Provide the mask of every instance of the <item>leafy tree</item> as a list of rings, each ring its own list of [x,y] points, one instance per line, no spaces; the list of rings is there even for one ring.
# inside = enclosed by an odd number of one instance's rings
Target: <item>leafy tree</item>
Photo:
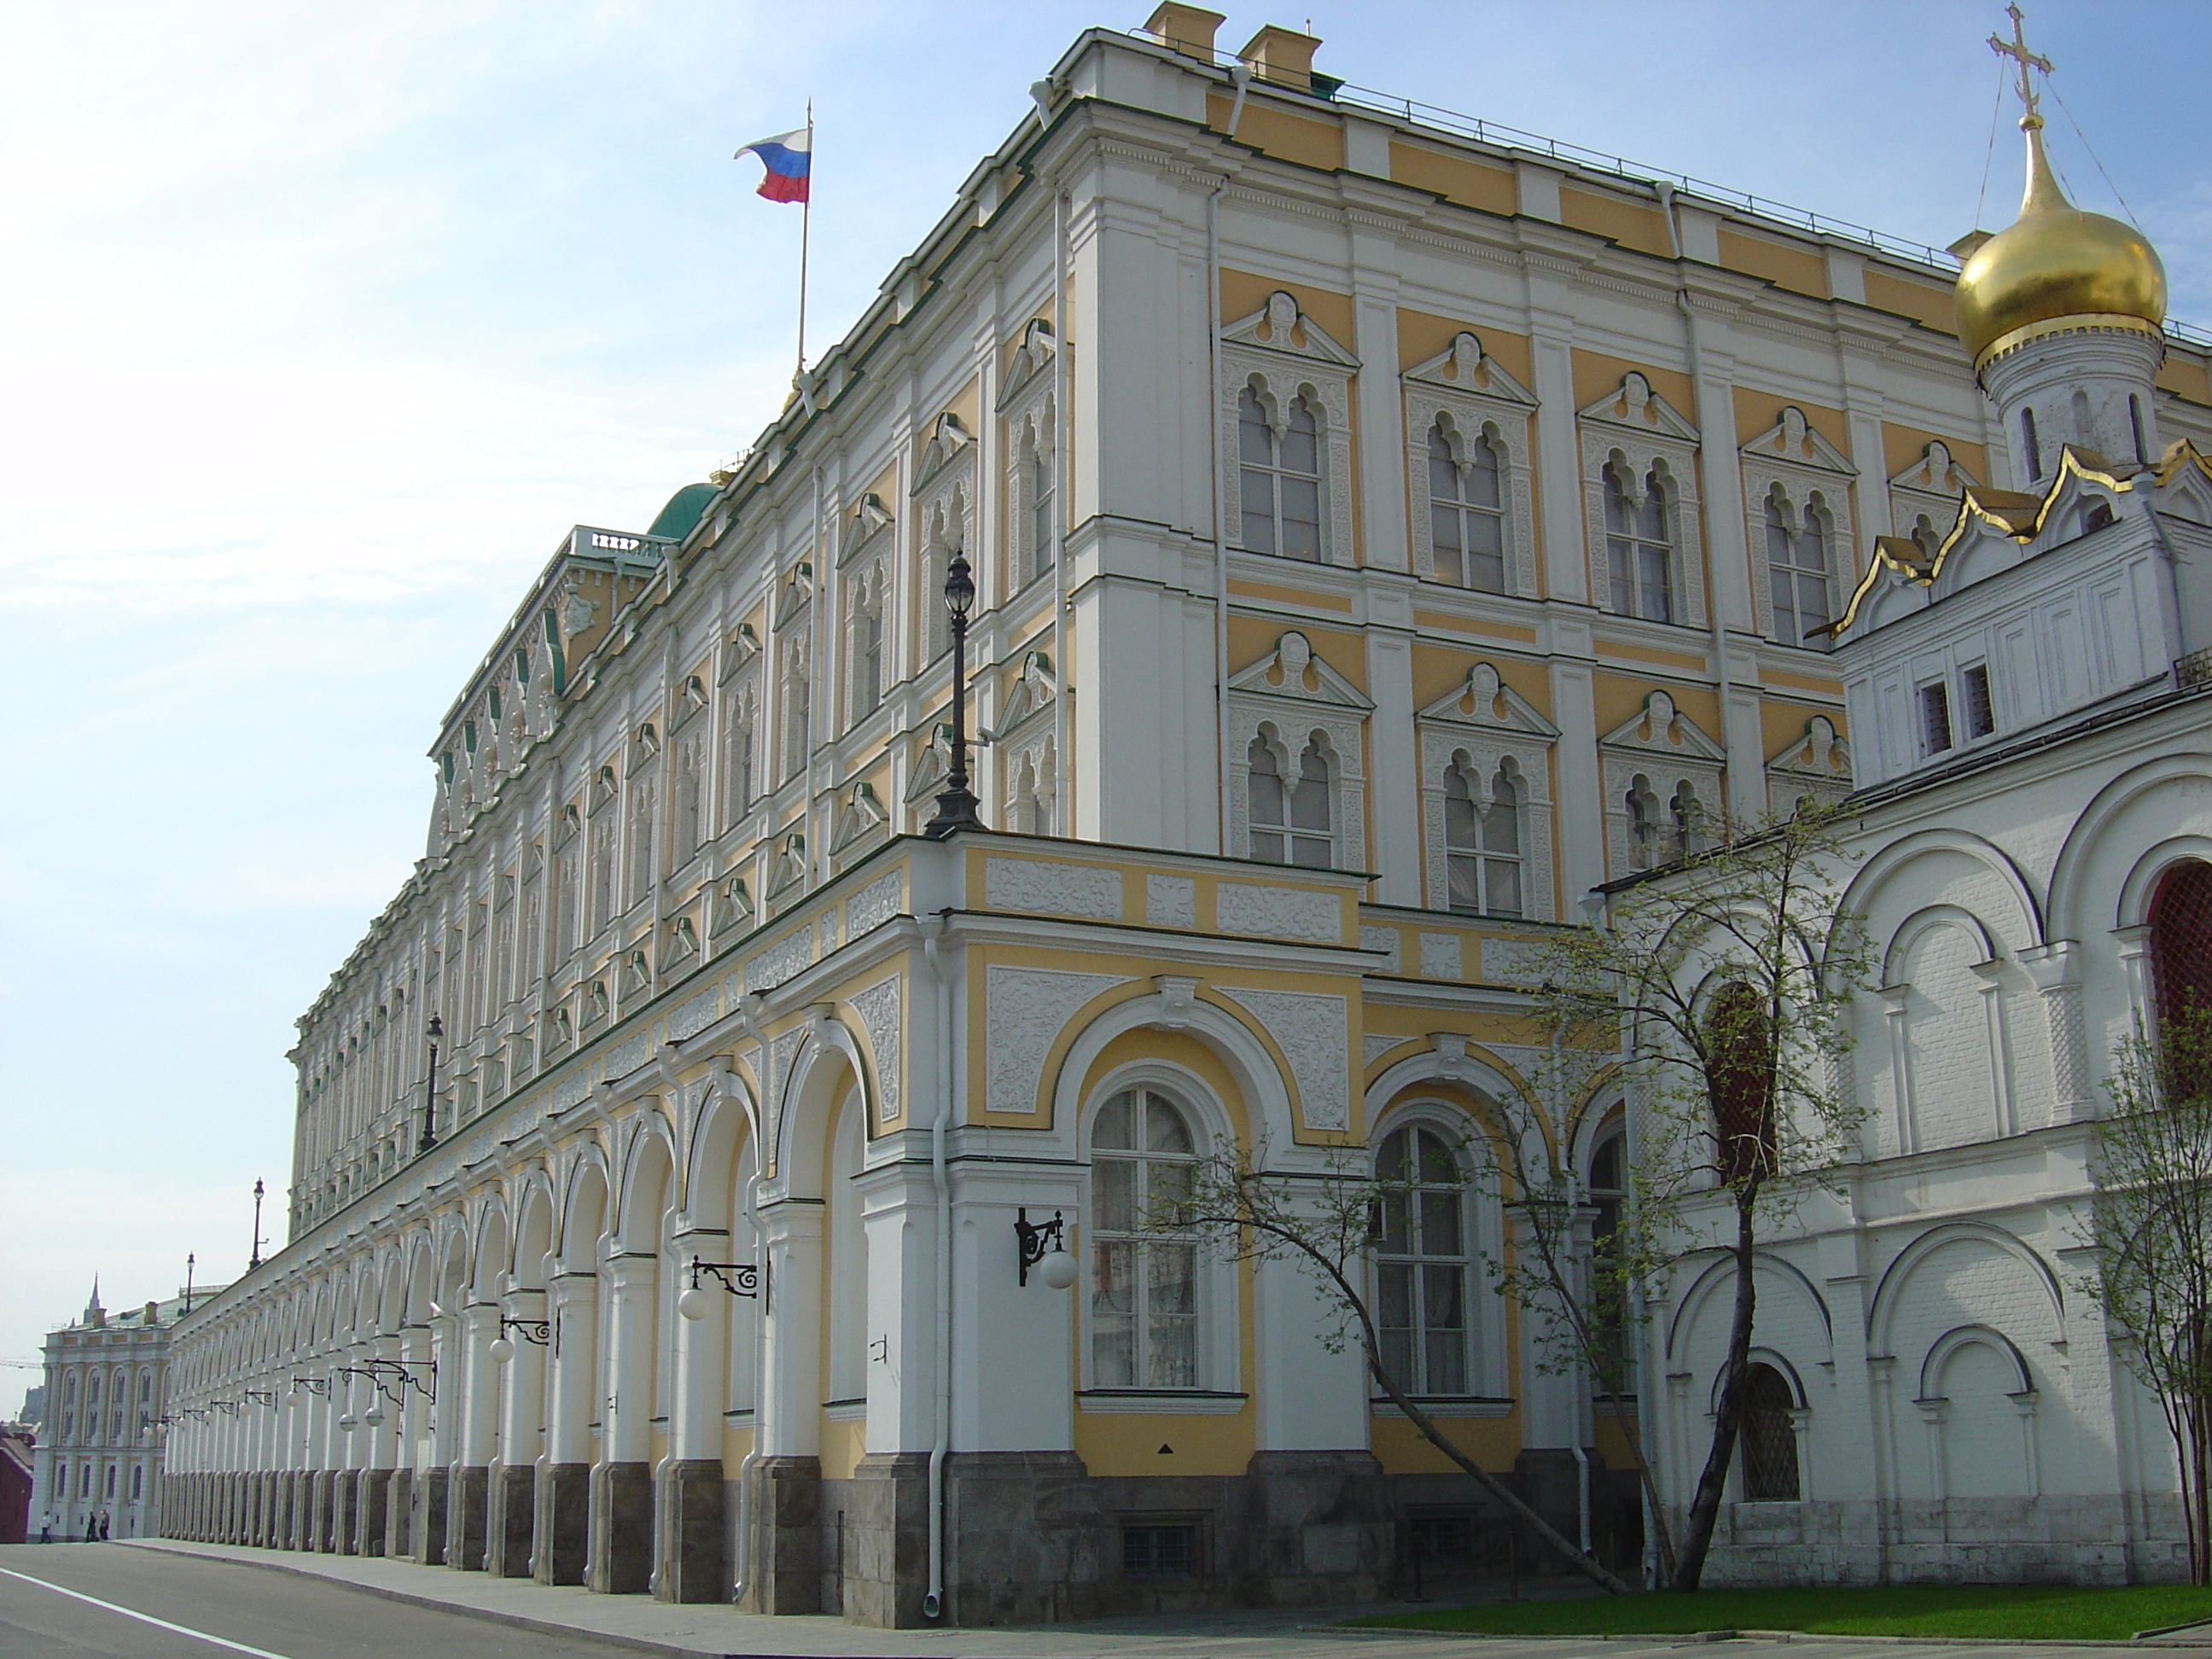
[[[1864,930],[1838,910],[1849,819],[1840,810],[1810,805],[1743,831],[1723,823],[1711,837],[1689,834],[1681,858],[1663,868],[1609,887],[1596,925],[1558,934],[1534,969],[1537,1023],[1560,1054],[1617,1054],[1630,1089],[1633,1177],[1631,1229],[1598,1264],[1600,1291],[1617,1297],[1679,1263],[1716,1254],[1730,1265],[1733,1297],[1710,1440],[1672,1552],[1671,1587],[1698,1589],[1745,1419],[1759,1247],[1855,1142],[1862,1113],[1844,1081],[1853,997],[1866,976]],[[1568,1201],[1572,1172],[1558,1170],[1524,1183],[1539,1202],[1531,1217]],[[1570,1295],[1559,1305],[1588,1358],[1600,1323]],[[1526,1230],[1534,1241],[1564,1237],[1556,1222]]]
[[[2212,1012],[2191,999],[2160,1021],[2155,1036],[2139,1032],[2121,1046],[2118,1073],[2108,1085],[2114,1109],[2096,1127],[2096,1187],[2087,1231],[2099,1265],[2087,1288],[2135,1339],[2124,1361],[2158,1399],[2176,1449],[2185,1513],[2191,1583],[2212,1583],[2212,1546],[2208,1546],[2208,1500],[2212,1495]]]

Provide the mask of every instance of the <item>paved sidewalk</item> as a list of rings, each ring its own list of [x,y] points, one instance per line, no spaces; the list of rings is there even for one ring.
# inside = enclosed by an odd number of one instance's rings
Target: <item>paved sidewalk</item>
[[[851,1626],[831,1615],[769,1618],[742,1613],[726,1605],[676,1606],[639,1596],[615,1596],[374,1558],[267,1550],[167,1540],[137,1540],[124,1547],[198,1556],[298,1575],[389,1598],[551,1634],[599,1639],[617,1648],[694,1659],[710,1655],[733,1659],[1637,1659],[1643,1655],[1684,1659],[1707,1643],[1698,1636],[1541,1638],[1347,1631],[1335,1622],[1382,1607],[1255,1609],[1098,1619],[1051,1625],[969,1629],[881,1631]],[[1739,1638],[1728,1644],[1728,1659],[1961,1659],[1961,1649],[1975,1649],[1975,1659],[2112,1659],[2112,1644],[1956,1643],[1802,1637]]]

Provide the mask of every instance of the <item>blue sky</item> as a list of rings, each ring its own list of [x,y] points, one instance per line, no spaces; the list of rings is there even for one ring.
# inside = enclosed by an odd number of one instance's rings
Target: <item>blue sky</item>
[[[820,342],[850,324],[1082,27],[1143,20],[1068,3],[760,5],[747,0],[381,0],[374,6],[0,0],[0,188],[10,228],[0,276],[1,703],[10,762],[0,859],[0,1359],[27,1359],[100,1273],[112,1306],[173,1291],[190,1249],[205,1278],[234,1274],[249,1249],[252,1182],[289,1179],[291,1026],[422,848],[434,722],[568,525],[643,526],[667,495],[744,445],[787,386],[797,211],[759,201],[736,145],[817,114],[814,311]],[[1322,68],[1352,81],[1942,245],[1975,222],[1997,85],[1995,3],[1297,3],[1296,11],[1231,10],[1224,46],[1268,21],[1313,26]],[[2212,57],[2212,6],[2043,0],[2029,26],[2115,185],[2167,258],[2177,316],[2212,325],[2212,166],[2200,74]],[[2054,151],[2082,204],[2112,210],[2112,192],[2055,106]],[[2005,223],[2019,191],[2017,136],[2002,129],[1980,222]]]

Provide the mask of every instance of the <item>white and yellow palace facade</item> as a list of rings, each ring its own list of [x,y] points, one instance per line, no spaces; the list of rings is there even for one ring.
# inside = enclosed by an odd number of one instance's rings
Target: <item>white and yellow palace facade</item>
[[[641,532],[572,532],[442,721],[427,854],[302,1021],[288,1245],[190,1316],[176,1338],[162,1529],[181,1536],[375,1553],[617,1591],[900,1624],[1375,1595],[1413,1543],[1439,1563],[1480,1546],[1481,1501],[1372,1394],[1323,1301],[1293,1267],[1227,1263],[1129,1230],[1131,1200],[1169,1165],[1232,1142],[1281,1171],[1440,1151],[1436,1228],[1376,1273],[1389,1341],[1450,1431],[1599,1551],[1632,1563],[1640,1527],[1620,1425],[1528,1341],[1482,1268],[1511,1244],[1494,1181],[1465,1162],[1467,1112],[1531,1076],[1517,965],[1601,883],[1664,861],[1704,819],[1851,787],[1843,681],[1808,634],[1840,612],[1875,537],[1938,539],[1966,487],[2019,483],[1952,325],[1950,268],[1863,234],[1807,226],[1352,93],[1311,69],[1312,40],[1275,28],[1218,59],[1212,13],[1165,5],[1148,36],[1086,33],[1038,88],[1039,102],[750,451]],[[923,837],[949,763],[952,664],[940,592],[956,550],[976,572],[969,695],[986,830]],[[2212,447],[2204,354],[2168,340],[2156,386],[2158,428]],[[1600,1204],[1620,1119],[1598,1111],[1581,1159]],[[1024,1239],[1075,1257],[1076,1285],[1024,1266]]]

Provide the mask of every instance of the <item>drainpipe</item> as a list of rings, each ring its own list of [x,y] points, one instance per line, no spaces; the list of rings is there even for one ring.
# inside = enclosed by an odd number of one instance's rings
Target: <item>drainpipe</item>
[[[1675,304],[1683,318],[1689,374],[1702,403],[1701,362],[1697,328],[1683,270],[1683,251],[1675,203],[1675,188],[1670,181],[1660,180],[1654,185],[1666,222],[1675,268]],[[1728,750],[1729,708],[1734,691],[1727,655],[1726,631],[1718,601],[1719,585],[1709,566],[1708,610],[1721,717],[1717,738],[1723,749],[1724,769],[1731,764]],[[1698,465],[1702,474],[1706,466],[1706,452],[1702,441],[1698,448]],[[1724,817],[1728,814],[1728,784],[1724,782],[1720,806]],[[1701,406],[1697,413],[1701,431],[1705,422],[1705,413]],[[1705,538],[1709,560],[1711,539]]]
[[[1054,738],[1056,769],[1053,829],[1062,836],[1073,836],[1073,766],[1070,750],[1066,614],[1068,608],[1065,530],[1072,503],[1073,414],[1069,400],[1072,390],[1071,334],[1068,318],[1068,192],[1061,188],[1054,196],[1054,326],[1058,332],[1054,353],[1056,429],[1054,433],[1055,510],[1052,528],[1054,594]]]
[[[1212,189],[1206,201],[1206,321],[1209,339],[1210,401],[1214,597],[1214,648],[1217,685],[1217,709],[1218,854],[1232,856],[1228,831],[1231,817],[1231,728],[1229,692],[1227,505],[1221,481],[1223,464],[1220,411],[1223,392],[1223,360],[1218,313],[1221,276],[1218,201],[1229,181],[1225,174]],[[1243,70],[1229,122],[1232,133],[1249,79],[1249,70]]]
[[[1591,1477],[1588,1455],[1584,1448],[1578,1444],[1570,1448],[1578,1468],[1578,1500],[1579,1547],[1583,1555],[1587,1559],[1592,1553],[1591,1522]]]
[[[936,930],[924,933],[924,954],[936,991],[939,1047],[938,1109],[931,1127],[931,1164],[937,1208],[936,1272],[935,1432],[927,1472],[929,1587],[923,1601],[923,1617],[933,1620],[942,1617],[944,1607],[944,1468],[951,1437],[952,1312],[951,1270],[952,1222],[945,1153],[945,1137],[952,1104],[951,1022],[949,973],[939,948],[948,932],[951,906],[938,913]]]

